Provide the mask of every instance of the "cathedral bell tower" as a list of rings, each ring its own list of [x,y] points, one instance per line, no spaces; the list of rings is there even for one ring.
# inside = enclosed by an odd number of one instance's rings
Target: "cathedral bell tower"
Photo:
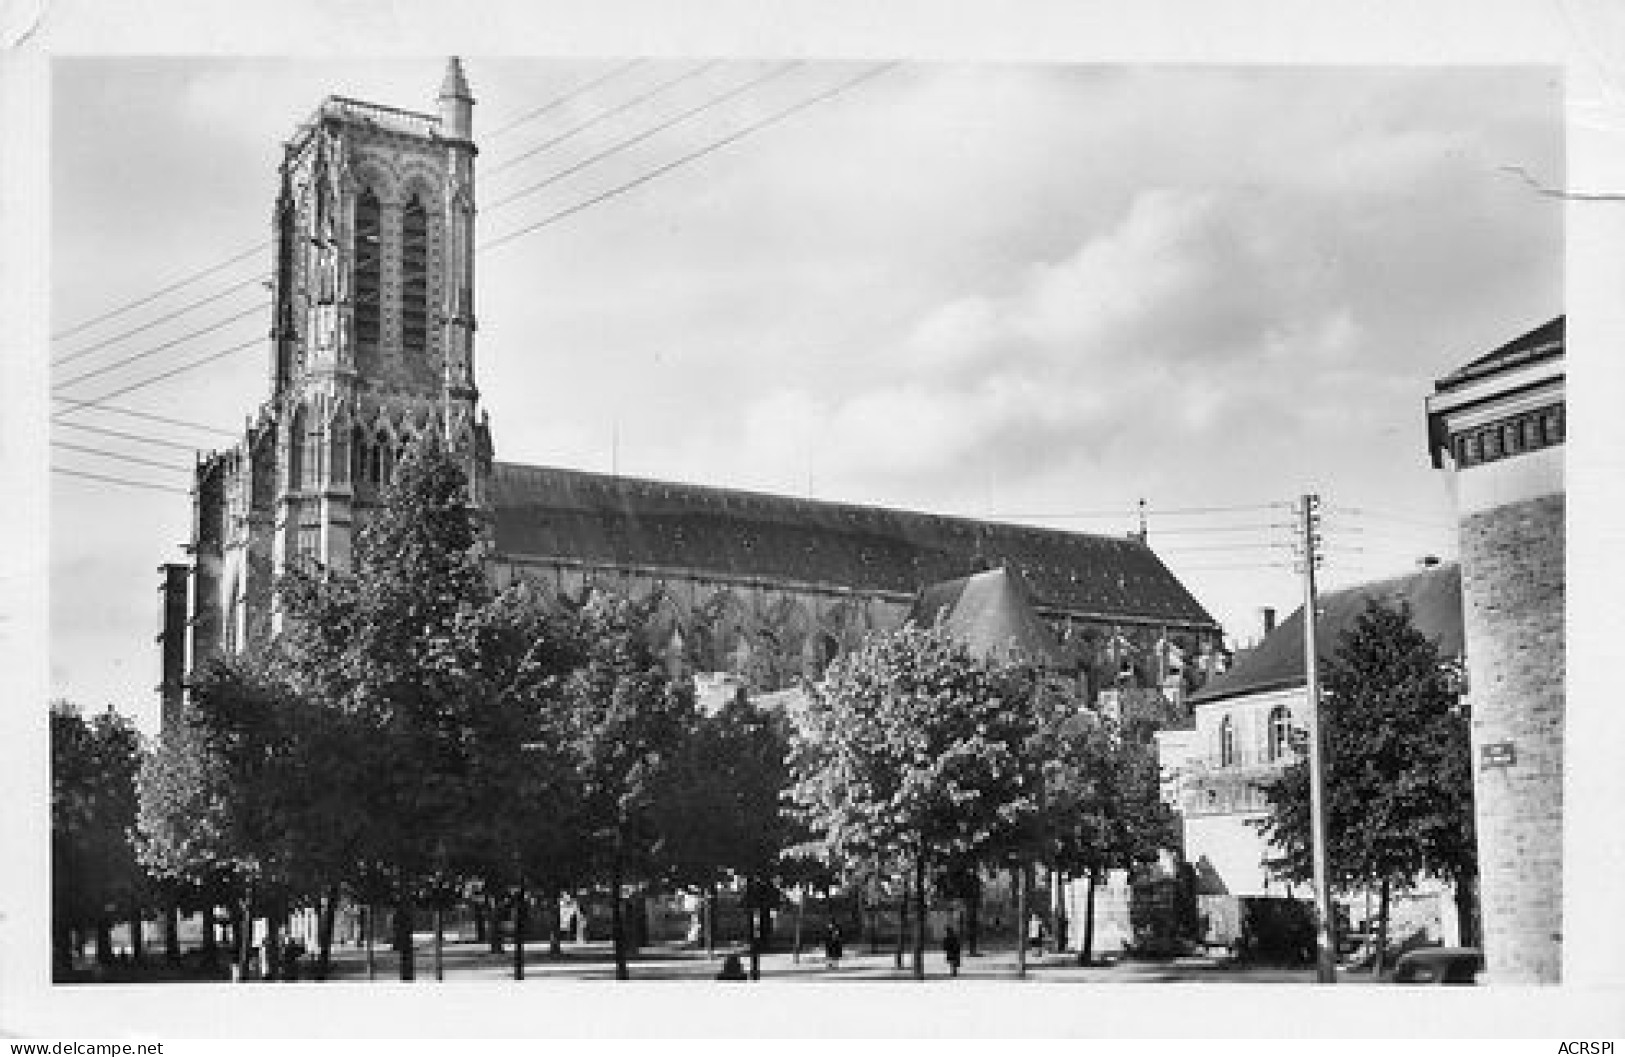
[[[286,145],[276,206],[271,397],[265,411],[275,429],[275,498],[271,518],[270,563],[275,574],[307,557],[334,568],[348,568],[355,531],[376,505],[408,443],[432,430],[463,456],[475,507],[485,505],[491,458],[489,434],[478,416],[473,354],[474,158],[472,96],[458,58],[448,61],[435,115],[329,96]]]

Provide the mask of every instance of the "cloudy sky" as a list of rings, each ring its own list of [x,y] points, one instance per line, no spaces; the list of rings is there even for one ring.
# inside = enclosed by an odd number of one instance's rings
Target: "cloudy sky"
[[[1259,606],[1294,609],[1302,592],[1289,566],[1290,501],[1308,489],[1325,497],[1331,585],[1406,571],[1421,554],[1454,555],[1446,481],[1428,465],[1422,404],[1435,378],[1562,312],[1563,214],[1511,168],[1549,186],[1563,183],[1562,72],[1547,68],[1023,66],[676,60],[516,60],[466,56],[480,148],[477,366],[499,458],[1120,533],[1145,499],[1153,547],[1235,637],[1255,635]],[[56,59],[51,80],[53,395],[108,402],[173,423],[54,404],[52,466],[171,490],[52,474],[51,693],[154,716],[158,564],[185,559],[189,447],[221,443],[267,395],[263,273],[279,146],[326,93],[432,110],[444,60]],[[241,259],[107,320],[83,323],[242,254]]]

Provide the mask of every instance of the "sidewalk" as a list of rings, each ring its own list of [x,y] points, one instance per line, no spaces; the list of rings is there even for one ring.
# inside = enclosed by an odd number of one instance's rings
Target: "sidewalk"
[[[1314,970],[1235,967],[1225,959],[1201,956],[1159,961],[1124,961],[1080,967],[1073,953],[1029,956],[1025,980],[1019,975],[1016,949],[1010,947],[965,957],[958,980],[1074,983],[1241,982],[1313,982]],[[837,969],[826,966],[821,950],[806,948],[798,959],[784,951],[768,952],[760,957],[761,983],[832,983],[913,979],[911,952],[906,952],[900,970],[892,950],[875,953],[851,944]],[[628,969],[632,980],[714,980],[727,952],[738,953],[748,972],[749,958],[739,947],[719,947],[714,955],[675,945],[643,947],[629,956]],[[609,943],[565,944],[558,956],[551,956],[545,941],[526,945],[525,972],[527,980],[615,980],[612,953]],[[512,979],[513,952],[509,946],[502,955],[491,954],[486,944],[458,942],[445,945],[443,956],[445,981]],[[333,950],[333,981],[366,981],[365,949],[344,947]],[[375,949],[376,981],[398,983],[397,958],[385,945]],[[434,982],[433,944],[418,942],[416,949],[416,980]],[[927,949],[924,966],[926,979],[953,982],[940,949]]]

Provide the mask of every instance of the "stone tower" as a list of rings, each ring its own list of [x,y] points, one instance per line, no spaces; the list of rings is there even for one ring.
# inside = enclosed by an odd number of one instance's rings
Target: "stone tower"
[[[1471,710],[1475,814],[1486,969],[1491,983],[1556,983],[1561,980],[1563,941],[1563,746],[1565,723],[1565,500],[1563,455],[1565,435],[1565,319],[1561,316],[1440,379],[1426,404],[1433,464],[1450,472],[1459,520],[1465,642]]]
[[[474,186],[473,99],[458,59],[449,62],[434,115],[328,96],[286,144],[273,216],[273,290],[269,398],[249,424],[241,444],[203,460],[198,469],[194,539],[194,659],[240,648],[272,627],[271,590],[277,575],[297,561],[312,560],[340,570],[350,565],[354,534],[377,503],[408,443],[432,430],[462,455],[475,508],[487,506],[491,461],[490,433],[479,413],[474,364]]]

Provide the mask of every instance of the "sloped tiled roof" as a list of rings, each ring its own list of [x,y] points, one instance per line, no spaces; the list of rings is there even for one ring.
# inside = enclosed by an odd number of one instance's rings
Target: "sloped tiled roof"
[[[921,626],[931,626],[940,620],[945,631],[976,656],[1006,659],[1020,658],[1052,667],[1064,667],[1065,658],[1052,632],[1034,610],[1020,577],[1001,567],[933,585],[924,589],[910,614],[910,619]]]
[[[1038,607],[1109,619],[1214,628],[1218,625],[1149,548],[1139,540],[578,471],[496,463],[491,488],[497,550],[506,556],[711,574],[915,596],[923,587],[994,565],[1008,567],[1023,576]]]
[[[1447,563],[1406,575],[1365,584],[1319,596],[1321,614],[1316,627],[1317,654],[1324,660],[1334,655],[1338,636],[1353,625],[1369,599],[1377,599],[1389,605],[1409,604],[1414,625],[1425,635],[1436,642],[1445,658],[1463,656],[1461,585],[1459,564]],[[1302,685],[1306,681],[1302,606],[1225,674],[1191,697],[1192,705]]]
[[[1540,360],[1563,355],[1565,343],[1566,316],[1560,316],[1518,337],[1485,355],[1474,360],[1434,383],[1436,392],[1446,392],[1498,372]]]

